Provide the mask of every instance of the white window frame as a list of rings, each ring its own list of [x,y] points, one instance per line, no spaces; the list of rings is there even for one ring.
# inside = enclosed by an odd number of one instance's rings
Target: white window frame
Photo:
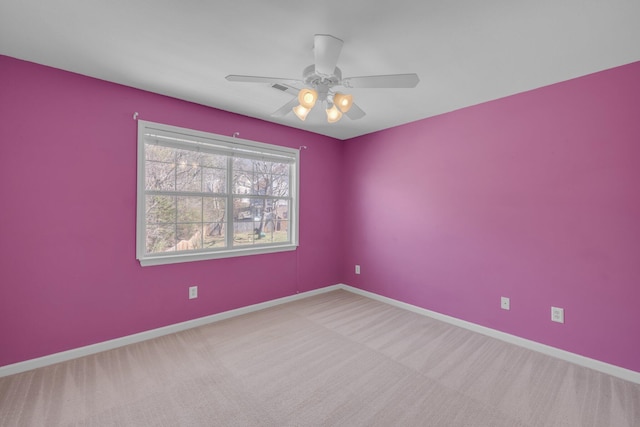
[[[149,266],[262,254],[296,250],[298,244],[299,222],[299,150],[291,148],[210,133],[163,124],[138,120],[137,200],[136,245],[136,257],[142,266]],[[146,254],[146,229],[145,146],[149,135],[156,135],[176,142],[176,148],[191,149],[196,151],[200,148],[214,153],[245,158],[263,158],[267,160],[275,160],[284,159],[293,164],[290,173],[289,193],[290,203],[288,214],[289,228],[289,241],[281,243],[269,243],[235,247],[231,244],[224,248],[204,249]],[[233,203],[229,203],[234,197],[228,178],[227,183],[227,222],[232,223],[227,230],[233,230]],[[227,235],[227,242],[232,242],[233,236]]]

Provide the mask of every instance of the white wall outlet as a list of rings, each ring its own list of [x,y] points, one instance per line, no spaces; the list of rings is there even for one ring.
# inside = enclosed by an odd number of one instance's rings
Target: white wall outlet
[[[551,307],[551,319],[553,322],[564,323],[564,309],[562,308],[555,307]]]
[[[360,265],[355,265],[355,274],[359,275],[360,273]]]
[[[501,297],[501,308],[505,310],[510,310],[510,298],[506,297]]]
[[[190,286],[189,289],[189,299],[194,299],[198,297],[198,287],[196,286]]]

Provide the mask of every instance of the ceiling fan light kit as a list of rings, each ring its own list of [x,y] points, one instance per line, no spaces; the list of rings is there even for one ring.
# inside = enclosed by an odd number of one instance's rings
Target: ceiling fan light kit
[[[327,121],[330,123],[334,123],[338,121],[342,118],[342,112],[338,109],[336,105],[334,103],[331,108],[327,108],[326,111],[327,117]]]
[[[343,79],[341,71],[336,65],[343,45],[343,41],[330,35],[322,34],[315,34],[314,39],[314,51],[315,63],[306,67],[303,72],[303,80],[239,75],[229,75],[225,78],[230,81],[241,82],[285,84],[298,92],[297,100],[300,104],[292,108],[291,104],[295,104],[294,100],[290,101],[271,115],[282,116],[288,111],[292,111],[303,122],[319,100],[325,107],[328,123],[335,123],[342,118],[343,113],[353,120],[357,120],[365,115],[364,111],[354,104],[352,95],[333,91],[333,86],[341,86],[349,88],[414,88],[420,80],[416,74],[402,74],[356,77]]]
[[[339,92],[334,95],[333,99],[334,105],[337,105],[340,110],[344,113],[348,112],[351,107],[353,103],[353,96],[349,94],[347,95]]]
[[[298,96],[298,100],[301,106],[308,109],[312,109],[318,99],[318,95],[317,91],[307,88],[303,88],[305,89],[300,90]]]
[[[304,122],[311,109],[305,107],[301,105],[295,106],[292,110],[297,117]]]

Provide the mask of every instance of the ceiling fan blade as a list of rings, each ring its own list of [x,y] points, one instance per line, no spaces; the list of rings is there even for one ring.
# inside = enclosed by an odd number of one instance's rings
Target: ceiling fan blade
[[[343,79],[341,83],[344,86],[350,88],[413,88],[418,84],[419,80],[417,74],[412,73],[410,74],[400,74],[388,75],[372,76],[352,77]]]
[[[355,103],[351,105],[351,108],[344,114],[352,120],[356,120],[361,118],[365,116],[367,114],[361,109],[355,104]]]
[[[284,117],[286,114],[291,113],[293,108],[297,105],[298,105],[298,99],[296,98],[292,98],[292,99],[280,108],[271,114],[271,116],[276,117]]]
[[[236,75],[228,75],[225,77],[228,81],[237,82],[264,83],[295,83],[300,82],[300,80],[294,79],[285,78],[267,77],[258,76]]]
[[[316,34],[314,37],[315,70],[318,74],[330,76],[334,74],[338,59],[342,49],[343,41],[330,35],[320,34]]]

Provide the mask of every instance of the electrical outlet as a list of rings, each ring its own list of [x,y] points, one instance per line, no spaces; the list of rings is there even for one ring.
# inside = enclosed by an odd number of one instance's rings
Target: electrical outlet
[[[355,265],[355,274],[359,275],[360,273],[360,265]]]
[[[189,299],[194,299],[198,297],[198,287],[196,286],[190,286],[189,289]]]
[[[510,299],[507,297],[501,297],[501,308],[505,310],[510,310]]]
[[[555,307],[551,307],[551,319],[553,322],[564,323],[564,309],[562,308]]]

